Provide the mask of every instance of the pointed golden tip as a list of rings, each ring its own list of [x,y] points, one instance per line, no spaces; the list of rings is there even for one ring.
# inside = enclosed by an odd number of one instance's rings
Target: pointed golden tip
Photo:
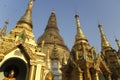
[[[36,0],[32,0],[30,1],[34,1]]]
[[[102,27],[102,26],[99,20],[98,21],[98,27]]]
[[[34,2],[36,0],[30,0],[30,2]]]
[[[79,16],[77,12],[75,15],[75,18],[78,18]]]
[[[28,9],[32,9],[34,0],[30,0],[29,4],[28,5]]]
[[[115,41],[118,42],[119,41],[118,38],[115,37]]]
[[[52,13],[55,13],[54,7],[52,10]]]
[[[25,12],[25,13],[18,22],[19,23],[25,23],[31,26],[29,27],[32,28],[33,28],[32,21],[32,10],[34,2],[34,0],[30,0],[28,4],[28,6]]]
[[[115,38],[115,40],[120,51],[120,43],[118,38]]]
[[[98,27],[102,27],[102,24],[101,24],[99,19],[97,15]]]

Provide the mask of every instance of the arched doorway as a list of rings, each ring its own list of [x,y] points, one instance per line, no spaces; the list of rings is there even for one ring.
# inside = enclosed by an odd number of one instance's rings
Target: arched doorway
[[[0,80],[4,79],[3,78],[4,77],[8,77],[9,72],[12,70],[14,70],[15,74],[14,77],[18,80],[26,80],[26,79],[28,72],[28,67],[27,63],[24,63],[26,62],[19,58],[11,58],[7,60],[2,64],[2,65],[0,69],[0,76],[2,76],[2,79],[1,77]]]

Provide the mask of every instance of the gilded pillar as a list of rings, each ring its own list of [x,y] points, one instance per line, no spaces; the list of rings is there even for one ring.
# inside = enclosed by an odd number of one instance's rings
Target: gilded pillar
[[[111,75],[109,73],[107,76],[107,80],[111,80]]]
[[[94,78],[94,80],[99,80],[98,73],[99,72],[96,72]]]
[[[41,77],[41,64],[37,64],[36,71],[36,73],[35,80],[42,80],[40,79]],[[39,74],[39,75],[38,76],[38,74]]]
[[[79,58],[78,55],[78,51],[76,51],[76,55],[74,56],[76,56],[76,60],[80,59]]]
[[[86,73],[83,73],[87,76],[85,76],[85,80],[91,80],[91,76],[89,68],[86,68]]]
[[[83,80],[83,72],[80,72],[79,75],[79,80]]]
[[[35,80],[35,74],[36,66],[33,60],[30,61],[30,66],[29,73],[28,80]]]

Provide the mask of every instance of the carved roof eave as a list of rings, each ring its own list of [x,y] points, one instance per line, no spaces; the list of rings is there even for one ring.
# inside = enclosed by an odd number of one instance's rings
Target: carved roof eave
[[[68,51],[70,51],[67,46],[62,44],[57,43],[55,44],[64,48]],[[49,45],[54,45],[54,42],[49,43],[51,42],[45,42],[45,47]],[[40,45],[43,43],[41,42],[39,43],[37,44]]]
[[[7,47],[9,44],[3,47],[4,48],[8,47],[7,48],[7,49],[0,53],[1,54],[6,55],[11,51],[17,48],[22,49],[23,52],[24,50],[25,55],[24,53],[25,57],[29,60],[30,59],[35,59],[33,55],[31,55],[35,53],[28,47],[30,46],[25,45],[27,44],[22,41],[18,41],[20,42],[15,42],[11,45],[13,46]],[[12,43],[11,41],[10,43]]]
[[[105,71],[106,72],[111,73],[111,71],[110,70],[101,57],[100,55],[98,59],[98,60],[100,63],[100,67],[103,67]]]
[[[106,71],[106,72],[111,73],[110,68],[109,70],[108,66],[106,66],[104,62],[101,62],[101,63]]]
[[[64,65],[64,70],[69,71],[71,71],[71,67],[73,69],[77,69],[77,71],[82,73],[83,72],[79,66],[80,65],[76,65],[78,64],[76,63],[71,59],[73,58],[69,58],[69,60],[68,64]]]

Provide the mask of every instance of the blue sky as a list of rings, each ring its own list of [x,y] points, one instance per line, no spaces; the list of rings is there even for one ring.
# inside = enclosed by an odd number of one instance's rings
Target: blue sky
[[[101,38],[100,40],[100,35],[98,27],[98,19],[103,26],[104,31],[109,41],[113,47],[113,48],[117,49],[117,47],[115,41],[114,42],[115,36],[120,40],[120,0],[35,0],[32,17],[33,19],[33,26],[34,24],[33,32],[35,36],[35,41],[43,33],[48,21],[48,19],[51,13],[52,9],[54,9],[56,13],[58,25],[60,32],[61,35],[64,39],[65,43],[68,47],[70,50],[73,45],[76,32],[76,27],[75,20],[74,16],[76,11],[77,11],[80,17],[80,19],[79,17],[81,23],[82,29],[84,33],[89,41],[90,45],[95,47],[98,52],[100,52],[100,44]],[[0,28],[4,26],[4,23],[7,18],[9,21],[8,30],[7,30],[8,32],[14,28],[16,24],[16,23],[25,12],[29,0],[0,0]]]

